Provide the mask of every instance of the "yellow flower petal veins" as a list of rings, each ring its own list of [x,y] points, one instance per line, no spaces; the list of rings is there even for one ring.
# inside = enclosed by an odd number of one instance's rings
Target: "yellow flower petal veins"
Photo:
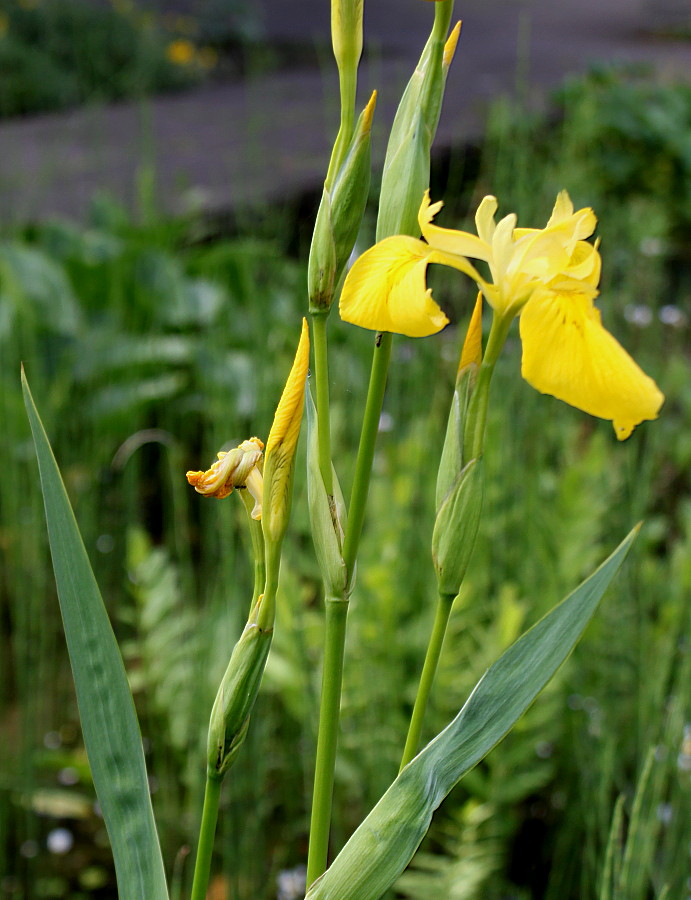
[[[534,387],[592,415],[612,421],[617,438],[624,440],[640,422],[656,418],[664,401],[663,395],[653,380],[643,372],[616,340],[602,325],[599,310],[594,306],[591,296],[574,294],[536,295],[524,306],[520,320],[520,331],[523,348],[522,375]]]

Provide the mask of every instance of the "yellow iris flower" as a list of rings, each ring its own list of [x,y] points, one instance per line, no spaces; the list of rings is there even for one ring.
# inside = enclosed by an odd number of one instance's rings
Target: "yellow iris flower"
[[[643,419],[655,419],[665,397],[602,325],[599,310],[594,306],[601,265],[598,247],[587,242],[596,227],[596,217],[590,208],[575,211],[566,190],[558,195],[551,217],[543,229],[518,228],[514,213],[496,222],[497,199],[485,196],[476,213],[476,234],[438,227],[432,221],[443,203],[432,204],[426,191],[417,217],[424,241],[405,236],[388,237],[364,253],[353,265],[344,284],[339,310],[343,320],[370,329],[420,337],[438,333],[449,321],[426,286],[427,265],[437,263],[453,267],[472,278],[497,315],[508,320],[520,314],[520,332],[523,348],[522,375],[533,387],[600,418],[612,420],[617,437],[624,440]],[[482,261],[489,270],[490,278],[484,278],[470,259]]]

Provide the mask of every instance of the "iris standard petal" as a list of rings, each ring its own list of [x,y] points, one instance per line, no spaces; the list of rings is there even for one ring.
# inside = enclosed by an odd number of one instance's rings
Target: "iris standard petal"
[[[419,211],[418,218],[421,233],[430,246],[441,252],[488,261],[491,253],[489,246],[477,236],[463,231],[444,228],[432,224],[432,220],[443,206],[442,201],[430,203],[429,191],[426,191]]]
[[[433,299],[425,281],[426,270],[432,252],[430,247],[423,242],[407,236],[394,236],[383,240],[367,251],[354,263],[345,281],[339,305],[342,320],[368,329],[402,334],[411,337],[427,336],[442,330],[449,321]]]
[[[540,293],[533,296],[521,312],[520,331],[523,346],[522,375],[534,387],[592,415],[612,421],[618,439],[624,440],[641,421],[656,418],[665,398],[654,381],[644,373],[610,333],[601,324],[600,314],[589,297],[584,295]]]
[[[498,201],[493,195],[488,195],[484,197],[479,206],[475,216],[476,228],[479,238],[490,246],[492,241],[496,225],[493,219],[498,207]]]

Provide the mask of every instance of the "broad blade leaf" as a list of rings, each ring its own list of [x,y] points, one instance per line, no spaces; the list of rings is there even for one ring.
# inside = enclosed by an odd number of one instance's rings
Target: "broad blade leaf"
[[[52,556],[62,616],[75,684],[84,739],[96,790],[112,846],[120,897],[130,900],[168,900],[164,869],[150,799],[139,726],[122,659],[71,508],[57,465],[25,379],[22,374],[24,397],[37,453]]]
[[[606,589],[622,563],[637,533],[636,527],[607,560],[571,594],[520,638],[485,673],[458,715],[400,774],[353,835],[327,871],[308,891],[306,900],[378,900],[405,868],[428,830],[433,813],[458,781],[502,739],[521,716],[570,653],[586,627]]]

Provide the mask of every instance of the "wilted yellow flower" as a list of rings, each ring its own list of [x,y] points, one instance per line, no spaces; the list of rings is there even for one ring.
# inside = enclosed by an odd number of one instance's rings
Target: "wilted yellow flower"
[[[173,41],[166,47],[166,55],[169,61],[176,65],[184,66],[188,65],[194,60],[195,54],[195,46],[188,40],[180,38]]]
[[[261,467],[264,445],[258,438],[254,437],[228,452],[219,451],[217,461],[206,471],[188,471],[186,475],[188,482],[202,495],[224,500],[234,489],[248,489],[255,502],[252,518],[261,519],[263,495],[263,481]]]
[[[559,194],[551,216],[544,229],[516,228],[516,216],[511,214],[496,223],[497,200],[490,196],[484,198],[476,214],[477,235],[436,226],[432,221],[442,204],[431,204],[426,192],[417,217],[424,240],[394,235],[375,245],[358,259],[346,278],[339,308],[343,320],[374,330],[389,331],[415,337],[436,333],[449,322],[426,286],[426,269],[431,262],[451,266],[471,277],[499,316],[506,320],[521,314],[520,332],[523,345],[522,375],[531,385],[593,415],[612,420],[618,439],[625,439],[641,420],[656,418],[664,398],[652,379],[646,376],[612,336],[602,327],[599,310],[594,306],[601,265],[598,247],[587,242],[596,227],[596,217],[590,208],[575,211],[566,190]],[[485,262],[492,278],[485,279],[469,258]]]

